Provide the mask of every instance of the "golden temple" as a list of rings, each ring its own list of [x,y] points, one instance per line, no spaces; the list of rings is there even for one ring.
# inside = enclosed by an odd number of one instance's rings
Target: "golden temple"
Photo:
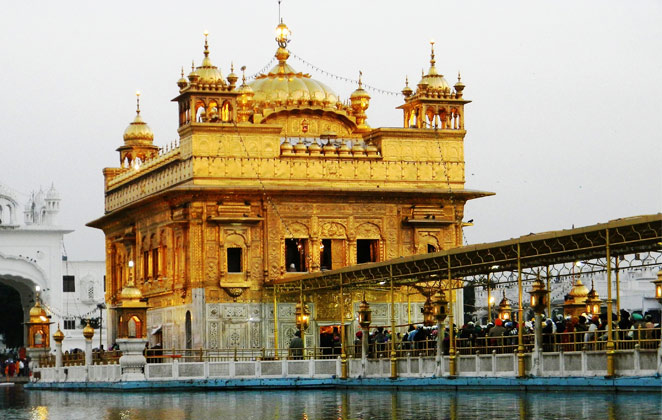
[[[470,102],[463,97],[464,85],[460,80],[452,87],[436,68],[433,42],[429,70],[412,90],[407,84],[403,90],[403,119],[400,127],[369,127],[366,113],[372,100],[359,76],[358,87],[345,102],[331,88],[288,65],[290,30],[282,21],[276,31],[276,66],[249,81],[231,72],[226,78],[212,62],[206,32],[202,63],[177,81],[178,91],[179,141],[173,148],[154,145],[154,135],[140,115],[139,106],[119,148],[120,168],[105,168],[105,214],[88,225],[104,231],[106,241],[106,302],[117,306],[123,287],[134,282],[148,303],[147,328],[153,342],[169,348],[286,347],[295,330],[295,300],[279,302],[276,310],[265,286],[306,273],[461,247],[465,201],[492,193],[464,189],[464,106]],[[312,329],[339,324],[338,296],[309,297]],[[407,291],[401,290],[396,315],[398,324],[420,321],[421,294],[406,302]],[[375,325],[387,325],[388,302],[377,290],[370,293]],[[352,314],[341,318],[350,326],[348,335],[359,328]],[[318,334],[306,334],[306,345],[317,345]],[[109,343],[117,337],[117,325],[109,326]],[[359,295],[351,297],[348,308],[359,308]],[[274,341],[275,331],[281,331],[282,341]]]

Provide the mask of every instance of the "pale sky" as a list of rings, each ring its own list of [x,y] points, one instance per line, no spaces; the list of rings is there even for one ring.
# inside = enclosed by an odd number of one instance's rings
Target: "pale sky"
[[[298,56],[331,73],[354,79],[362,69],[364,83],[399,93],[408,74],[412,88],[429,65],[429,40],[435,39],[437,66],[452,86],[461,70],[465,97],[474,101],[465,108],[466,188],[496,192],[495,196],[468,202],[464,220],[474,219],[475,225],[464,230],[469,244],[501,240],[526,234],[596,224],[623,217],[662,212],[662,1],[507,1],[283,0],[281,14],[293,33],[289,49]],[[103,234],[83,225],[103,215],[103,167],[118,167],[123,131],[135,115],[135,90],[140,89],[142,116],[155,132],[155,144],[162,146],[177,138],[177,105],[169,101],[178,94],[177,81],[182,65],[188,75],[192,59],[201,63],[204,30],[209,30],[210,57],[227,77],[231,61],[252,75],[270,61],[275,51],[274,29],[278,22],[277,0],[264,1],[138,1],[5,2],[0,19],[0,72],[1,182],[15,190],[22,205],[31,191],[54,183],[63,198],[60,223],[76,232],[64,237],[70,260],[103,259]],[[370,92],[372,99],[367,121],[373,127],[402,125],[401,98]],[[345,100],[356,86],[318,73],[292,57],[289,64],[332,87]]]

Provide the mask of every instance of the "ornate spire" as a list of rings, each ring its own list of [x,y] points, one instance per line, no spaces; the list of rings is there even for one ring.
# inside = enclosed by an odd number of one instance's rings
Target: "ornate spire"
[[[140,92],[138,89],[136,92],[136,101],[137,105],[136,112],[138,114],[140,114]]]
[[[435,67],[436,60],[435,59],[434,46],[435,42],[433,38],[430,42],[431,48],[431,56],[430,63],[431,67]]]
[[[209,55],[208,42],[208,32],[206,29],[204,32],[205,41],[204,46],[204,53],[205,57],[208,57]]]

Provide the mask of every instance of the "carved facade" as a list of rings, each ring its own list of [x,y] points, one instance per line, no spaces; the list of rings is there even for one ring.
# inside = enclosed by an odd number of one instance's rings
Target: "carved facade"
[[[273,347],[273,300],[263,292],[266,284],[299,274],[461,246],[464,202],[490,193],[464,189],[464,104],[460,81],[453,91],[432,64],[428,75],[424,76],[415,93],[408,88],[403,89],[405,122],[404,128],[369,128],[364,117],[370,98],[360,85],[345,104],[325,85],[289,67],[286,38],[278,38],[277,65],[269,72],[236,87],[237,76],[232,73],[225,79],[211,62],[206,38],[203,64],[179,80],[179,142],[142,161],[127,161],[134,143],[148,149],[154,137],[141,126],[121,148],[121,168],[105,168],[105,215],[89,225],[103,230],[106,236],[107,266],[106,300],[113,305],[131,275],[149,303],[148,330],[167,347]],[[278,312],[281,348],[286,346],[294,331],[294,303],[280,302]],[[336,324],[340,316],[328,299],[312,302],[314,326]],[[420,309],[411,317],[402,299],[397,306],[398,322],[420,321]],[[315,334],[306,336],[310,346],[317,343]],[[355,299],[347,301],[349,321]]]

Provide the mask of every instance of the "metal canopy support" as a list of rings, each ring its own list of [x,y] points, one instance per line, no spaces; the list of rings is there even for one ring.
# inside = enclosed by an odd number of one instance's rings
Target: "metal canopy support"
[[[608,231],[610,252],[614,255],[621,255],[662,250],[662,213],[654,215],[633,217],[587,227],[529,235],[506,241],[461,247],[435,253],[415,255],[388,261],[344,268],[336,270],[313,273],[264,285],[268,288],[278,285],[281,295],[297,293],[297,283],[301,282],[306,292],[320,292],[338,290],[340,273],[342,273],[344,288],[363,289],[376,286],[381,282],[393,280],[395,287],[440,281],[450,269],[450,276],[457,279],[500,271],[513,271],[585,260],[605,258]]]

